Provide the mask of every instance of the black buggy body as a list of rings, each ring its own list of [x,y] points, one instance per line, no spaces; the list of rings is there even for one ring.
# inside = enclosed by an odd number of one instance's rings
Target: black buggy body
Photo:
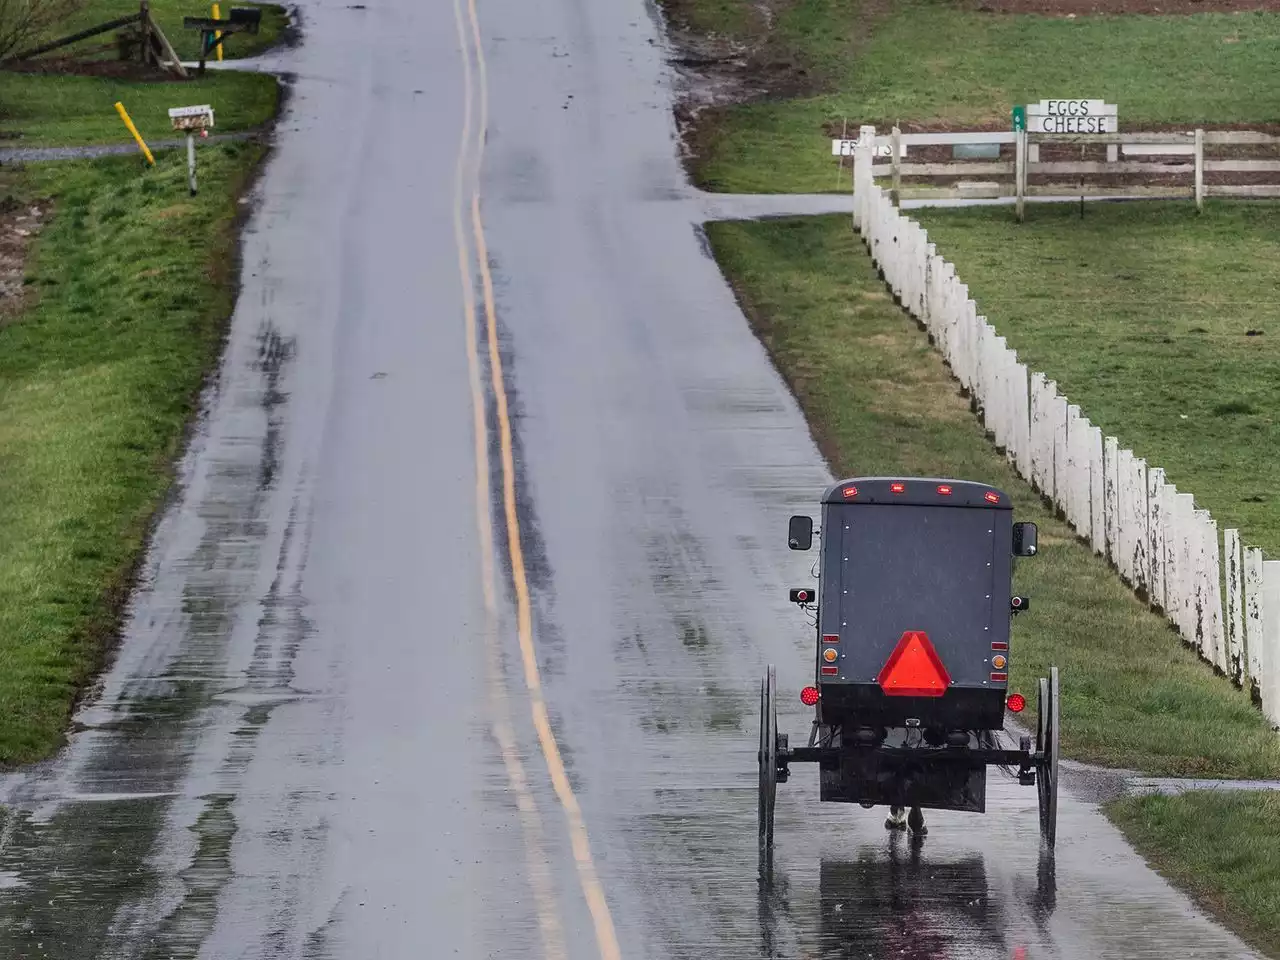
[[[1026,698],[1009,690],[1010,618],[1029,607],[1026,598],[1012,596],[1012,558],[1036,554],[1035,524],[1014,523],[1011,503],[1003,491],[975,482],[917,478],[855,478],[834,485],[822,496],[813,684],[800,695],[816,711],[807,747],[795,747],[776,729],[775,680],[772,666],[761,687],[760,820],[762,863],[771,859],[775,783],[787,780],[791,762],[817,762],[822,801],[984,812],[987,765],[1014,767],[1021,783],[1040,786],[1041,831],[1051,848],[1055,838],[1057,767],[1057,670],[1040,682],[1036,738],[1022,737],[1017,750],[1001,749],[997,735],[1005,726],[1006,711],[1021,712]],[[811,548],[814,531],[810,517],[792,517],[788,546],[799,551]],[[807,611],[814,606],[814,591],[795,587],[790,598]]]

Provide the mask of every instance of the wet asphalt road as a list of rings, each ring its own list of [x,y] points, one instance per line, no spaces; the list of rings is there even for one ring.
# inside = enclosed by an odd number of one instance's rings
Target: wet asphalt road
[[[784,549],[785,517],[811,506],[829,478],[795,405],[744,322],[696,230],[707,211],[779,212],[775,203],[700,198],[685,185],[675,154],[660,35],[641,2],[484,0],[480,15],[488,95],[487,143],[480,185],[509,423],[524,576],[512,569],[497,390],[485,387],[487,477],[477,477],[466,307],[477,304],[481,384],[489,384],[483,286],[473,261],[462,284],[454,229],[456,152],[464,121],[464,61],[449,4],[383,0],[364,9],[322,2],[303,7],[305,43],[275,59],[294,75],[293,94],[245,241],[243,283],[223,370],[182,471],[183,488],[160,526],[118,658],[59,759],[2,784],[8,811],[0,837],[0,956],[22,958],[506,958],[1007,957],[1024,945],[1032,958],[1244,957],[1250,954],[1149,872],[1087,800],[1064,797],[1056,869],[1039,858],[1034,792],[993,777],[989,815],[935,815],[922,848],[885,834],[881,812],[816,804],[815,772],[801,767],[779,793],[777,883],[762,896],[755,881],[755,686],[767,662],[778,663],[786,731],[803,736],[808,721],[795,694],[806,678],[812,634],[785,589],[807,581],[810,560]],[[516,615],[521,583],[527,583],[540,682],[568,782],[557,787],[535,728]],[[489,481],[493,552],[477,532],[477,479]],[[496,631],[485,602],[485,558],[496,557]],[[564,806],[570,790],[585,823],[590,862]]]

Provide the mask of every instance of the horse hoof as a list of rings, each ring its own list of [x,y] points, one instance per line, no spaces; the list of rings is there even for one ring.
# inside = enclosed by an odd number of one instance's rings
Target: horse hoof
[[[927,830],[922,813],[918,808],[913,808],[910,813],[907,819],[907,824],[911,832],[918,836],[923,836],[927,834]]]

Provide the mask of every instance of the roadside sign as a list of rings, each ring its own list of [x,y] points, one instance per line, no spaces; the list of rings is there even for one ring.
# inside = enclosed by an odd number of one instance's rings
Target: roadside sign
[[[1025,105],[1015,105],[1012,109],[1012,129],[1015,131],[1022,131],[1027,129],[1027,110]]]
[[[1067,134],[1097,134],[1118,132],[1118,106],[1095,99],[1047,99],[1035,104],[1027,104],[1025,111],[1026,128],[1030,133]],[[1015,130],[1017,112],[1015,107]]]
[[[854,156],[859,142],[857,139],[852,140],[844,139],[832,139],[832,155],[840,157]],[[878,157],[892,157],[891,145],[885,144],[874,149],[873,154]],[[906,156],[906,146],[901,144],[899,156]]]

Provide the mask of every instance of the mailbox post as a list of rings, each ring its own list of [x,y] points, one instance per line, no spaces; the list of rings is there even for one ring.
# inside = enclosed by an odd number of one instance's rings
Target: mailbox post
[[[197,17],[184,17],[184,28],[199,31],[201,35],[201,50],[199,64],[199,75],[205,74],[205,65],[208,54],[216,49],[220,50],[227,37],[234,32],[257,34],[260,28],[261,10],[253,7],[231,7],[229,19]]]
[[[195,147],[195,137],[197,130],[202,137],[208,136],[208,129],[214,126],[214,112],[210,104],[186,107],[170,108],[168,112],[174,129],[185,131],[187,135],[187,145],[189,186],[191,195],[197,194]]]

